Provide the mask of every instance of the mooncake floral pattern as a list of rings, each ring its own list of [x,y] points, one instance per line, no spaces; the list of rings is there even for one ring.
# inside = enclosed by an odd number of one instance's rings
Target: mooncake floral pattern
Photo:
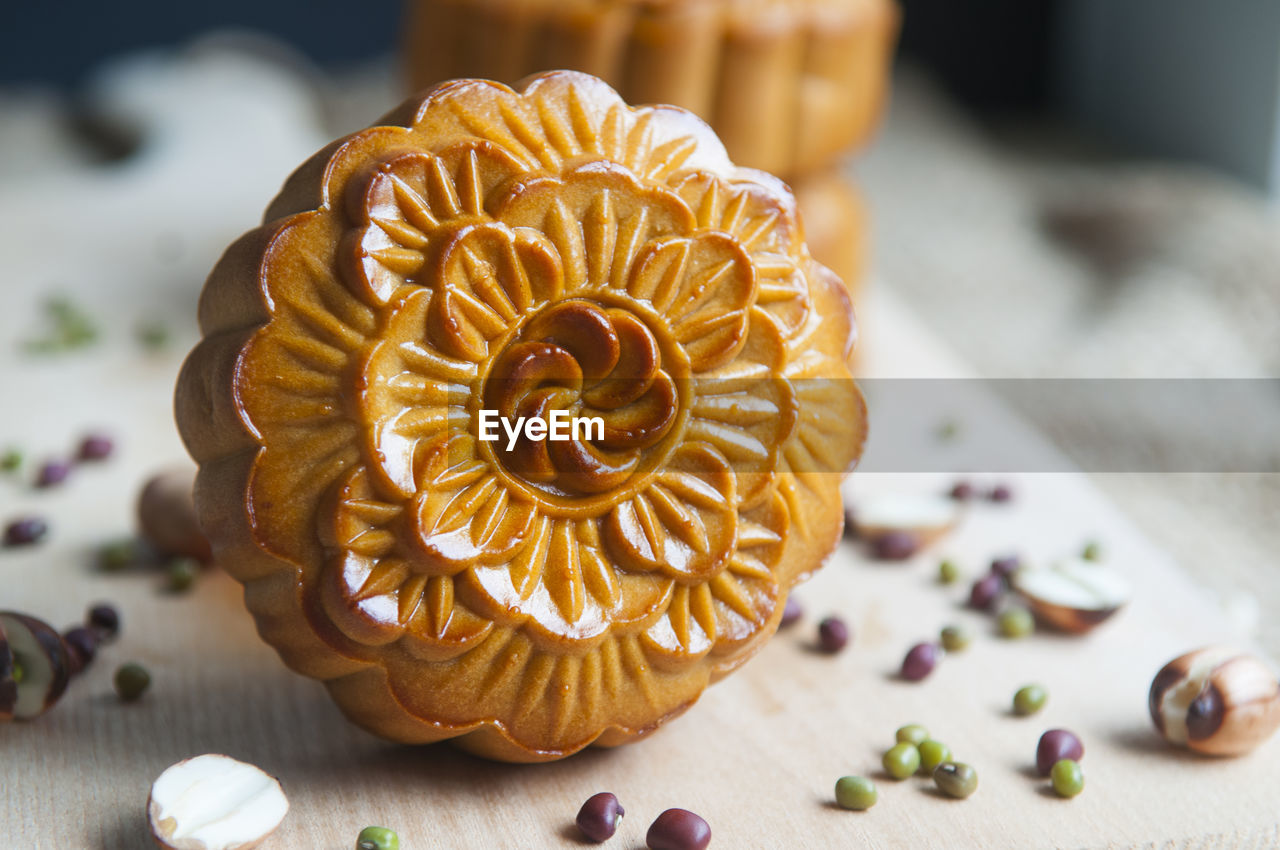
[[[710,132],[684,112],[667,108],[630,109],[600,82],[582,75],[559,73],[538,78],[521,93],[474,80],[440,87],[397,127],[372,128],[338,149],[327,164],[321,208],[293,216],[273,238],[261,278],[271,318],[241,350],[236,391],[259,444],[247,493],[256,545],[292,567],[310,626],[358,669],[382,668],[390,692],[423,725],[419,732],[373,728],[401,739],[431,740],[489,724],[517,746],[559,755],[584,746],[610,727],[635,733],[688,705],[708,682],[739,665],[773,629],[788,587],[817,566],[833,544],[840,477],[861,449],[863,409],[845,366],[853,332],[841,289],[807,255],[789,191],[765,174],[732,168]],[[603,419],[603,434],[561,442],[477,439],[481,407],[510,416],[547,416],[554,410]],[[623,693],[641,693],[648,708],[619,717],[609,706]]]

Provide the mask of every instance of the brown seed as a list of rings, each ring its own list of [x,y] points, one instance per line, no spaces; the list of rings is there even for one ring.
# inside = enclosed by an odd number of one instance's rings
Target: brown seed
[[[588,840],[601,844],[613,836],[625,812],[614,793],[602,792],[594,795],[585,802],[577,814],[576,823],[579,829]]]
[[[687,810],[673,808],[665,811],[653,822],[646,835],[646,843],[651,850],[703,850],[711,843],[711,829],[703,818]]]

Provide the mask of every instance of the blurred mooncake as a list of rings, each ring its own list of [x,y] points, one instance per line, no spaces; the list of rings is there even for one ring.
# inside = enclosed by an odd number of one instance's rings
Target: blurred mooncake
[[[711,124],[738,165],[760,168],[789,179],[829,166],[840,156],[866,142],[878,122],[887,96],[890,66],[899,26],[899,10],[893,0],[410,0],[405,60],[409,83],[417,89],[456,77],[483,77],[511,83],[531,73],[559,69],[581,70],[598,76],[616,88],[627,102],[674,104],[692,110]]]

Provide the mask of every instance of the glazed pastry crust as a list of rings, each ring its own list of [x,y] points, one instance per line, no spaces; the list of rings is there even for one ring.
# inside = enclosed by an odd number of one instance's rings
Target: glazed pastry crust
[[[542,761],[643,737],[692,705],[706,686],[744,663],[775,631],[789,587],[819,567],[839,539],[842,521],[838,487],[865,438],[865,409],[845,363],[855,338],[847,294],[837,278],[809,257],[790,190],[770,176],[732,165],[712,132],[689,113],[668,107],[631,109],[594,77],[564,71],[533,78],[516,91],[480,80],[450,82],[404,104],[375,126],[333,143],[298,169],[268,210],[264,224],[230,246],[209,277],[200,304],[202,339],[180,374],[175,406],[182,437],[200,466],[195,502],[219,563],[240,581],[260,633],[294,670],[323,681],[348,718],[381,736],[415,744],[451,738],[473,752],[508,761]],[[480,401],[522,412],[549,399],[602,412],[613,429],[603,443],[505,452],[474,439]]]

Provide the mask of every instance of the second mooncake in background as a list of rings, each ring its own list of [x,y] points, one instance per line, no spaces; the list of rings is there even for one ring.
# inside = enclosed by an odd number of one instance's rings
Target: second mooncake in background
[[[841,155],[864,144],[878,122],[889,88],[889,69],[900,16],[893,0],[498,0],[409,0],[405,62],[410,85],[420,89],[450,78],[476,76],[512,83],[531,73],[559,69],[582,70],[606,80],[630,103],[670,103],[689,109],[711,123],[737,165],[759,168],[789,179],[829,166]]]

